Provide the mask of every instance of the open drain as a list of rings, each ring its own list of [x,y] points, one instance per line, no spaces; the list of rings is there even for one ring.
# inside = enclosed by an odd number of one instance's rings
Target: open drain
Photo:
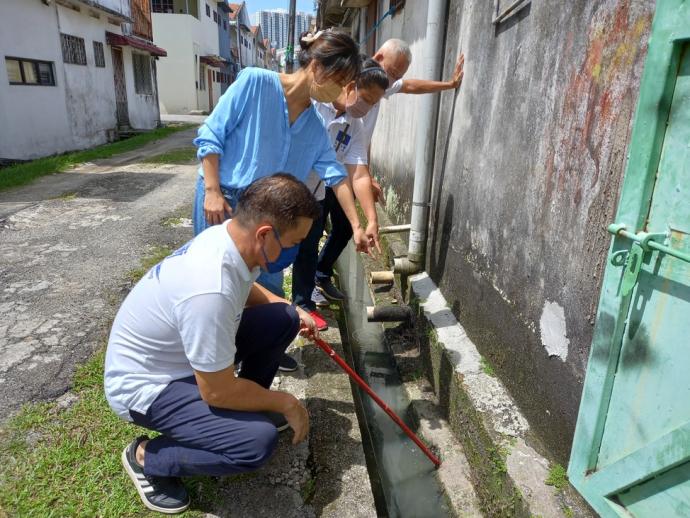
[[[352,383],[355,402],[374,496],[379,516],[400,517],[417,516],[426,517],[451,516],[441,487],[435,475],[434,465],[427,458],[376,403]],[[366,307],[373,304],[361,261],[350,244],[338,260],[338,270],[342,289],[348,294],[348,301],[344,308],[345,318],[341,325],[341,334],[346,355],[357,372],[397,415],[405,420],[410,402],[404,393],[394,358],[385,344],[381,325],[367,322]],[[412,425],[407,419],[405,424]]]

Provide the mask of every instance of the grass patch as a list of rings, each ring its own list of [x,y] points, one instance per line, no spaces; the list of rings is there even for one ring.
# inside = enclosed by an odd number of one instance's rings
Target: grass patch
[[[480,362],[481,370],[486,374],[490,376],[494,377],[496,376],[495,372],[493,368],[486,358],[482,357],[481,356]]]
[[[180,164],[189,164],[197,161],[196,151],[196,147],[186,147],[182,148],[179,148],[160,154],[148,157],[142,161],[149,163],[163,164],[167,163]]]
[[[77,193],[75,192],[66,192],[54,198],[60,200],[69,201],[73,200],[77,198]],[[2,174],[1,172],[0,175]]]
[[[102,159],[139,148],[151,142],[165,137],[173,133],[193,127],[193,125],[177,125],[164,127],[120,141],[95,147],[91,149],[61,154],[13,165],[0,169],[0,190],[28,184],[37,178],[50,174],[63,172],[81,163],[98,159]]]
[[[559,490],[563,489],[568,483],[568,478],[567,473],[565,468],[559,464],[554,464],[550,469],[549,474],[545,482],[546,485],[552,486]]]
[[[70,408],[63,409],[54,403],[27,404],[7,425],[0,436],[0,517],[3,509],[11,516],[42,517],[157,517],[161,514],[147,511],[141,503],[134,487],[121,466],[120,455],[122,450],[134,437],[148,431],[120,420],[108,406],[103,391],[103,373],[104,351],[102,350],[84,365],[77,369],[74,380],[74,390],[77,400]],[[195,508],[180,516],[201,517],[214,507],[220,490],[221,480],[210,477],[196,477],[186,480]]]
[[[150,268],[157,264],[171,254],[173,250],[166,246],[154,246],[141,261],[141,266],[130,270],[126,275],[127,279],[133,284],[137,282],[148,272]]]
[[[301,492],[302,499],[305,503],[309,503],[313,497],[315,493],[316,487],[316,479],[310,477],[302,487]]]
[[[292,269],[291,267],[284,270],[283,289],[285,293],[284,298],[292,302]]]

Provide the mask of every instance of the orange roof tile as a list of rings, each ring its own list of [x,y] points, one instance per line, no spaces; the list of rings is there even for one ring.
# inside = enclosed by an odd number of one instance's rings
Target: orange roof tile
[[[244,2],[240,3],[230,3],[229,5],[232,11],[229,16],[231,20],[235,20],[237,15],[243,6]]]

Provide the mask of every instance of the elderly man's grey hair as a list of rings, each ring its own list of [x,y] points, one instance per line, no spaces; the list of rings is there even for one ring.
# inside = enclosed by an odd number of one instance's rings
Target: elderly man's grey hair
[[[388,51],[392,52],[397,55],[404,55],[408,62],[411,63],[412,59],[411,51],[408,43],[400,39],[392,38],[384,42],[380,49],[381,52]]]

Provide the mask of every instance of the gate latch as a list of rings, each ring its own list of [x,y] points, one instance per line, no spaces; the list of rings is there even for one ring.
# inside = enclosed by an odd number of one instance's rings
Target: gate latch
[[[625,269],[623,275],[620,288],[620,295],[624,297],[630,294],[637,283],[637,279],[640,271],[644,254],[652,249],[656,249],[666,253],[675,252],[662,244],[668,237],[668,233],[654,233],[640,232],[633,234],[625,230],[626,226],[623,224],[610,224],[607,229],[611,234],[620,236],[633,240],[630,250],[620,250],[614,253],[611,257],[611,264],[618,266],[625,265]]]

